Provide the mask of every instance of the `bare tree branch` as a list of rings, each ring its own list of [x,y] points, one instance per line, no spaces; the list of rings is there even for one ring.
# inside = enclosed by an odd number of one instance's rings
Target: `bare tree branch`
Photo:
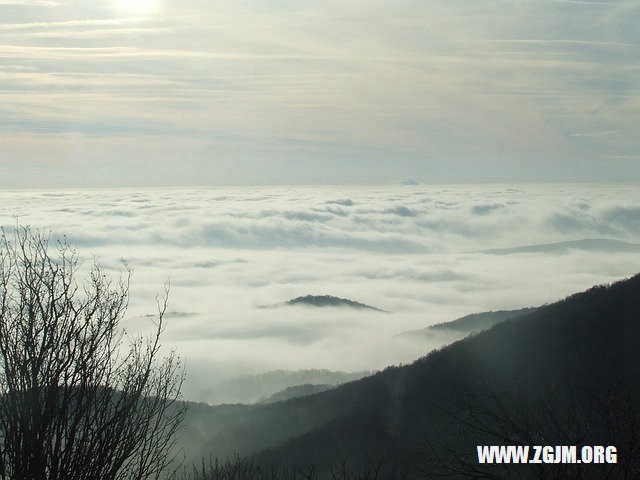
[[[86,281],[79,288],[76,279],[79,266],[77,253],[63,239],[57,243],[57,256],[50,255],[50,237],[27,227],[17,227],[11,242],[3,229],[0,241],[0,479],[25,480],[91,479],[95,480],[159,478],[166,473],[176,456],[175,435],[184,417],[185,407],[178,402],[184,376],[182,365],[174,353],[163,359],[160,355],[160,339],[165,327],[163,319],[167,304],[168,283],[153,334],[147,338],[133,337],[127,346],[120,324],[128,305],[131,270],[125,263],[126,276],[114,283],[102,270],[95,259]]]

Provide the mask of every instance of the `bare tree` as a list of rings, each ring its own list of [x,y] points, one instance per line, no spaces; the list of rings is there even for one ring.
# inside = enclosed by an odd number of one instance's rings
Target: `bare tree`
[[[100,479],[135,479],[158,478],[166,473],[176,456],[175,435],[180,426],[186,410],[178,400],[185,373],[175,353],[161,359],[159,341],[165,326],[163,320],[167,297],[157,305],[159,313],[153,334],[146,338],[125,336],[120,325],[128,305],[130,268],[124,280],[113,281],[94,263],[83,284],[76,282],[79,266],[77,253],[64,241],[57,241],[57,254],[52,256],[49,236],[25,227],[17,227],[11,241],[3,229],[0,241],[0,478],[17,480]]]

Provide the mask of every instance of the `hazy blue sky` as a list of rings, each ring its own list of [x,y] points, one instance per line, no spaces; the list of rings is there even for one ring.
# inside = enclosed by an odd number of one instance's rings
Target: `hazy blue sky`
[[[422,182],[640,181],[640,5],[639,1],[521,0],[366,0],[261,0],[235,1],[102,0],[0,0],[0,187],[36,187],[352,183],[396,183],[411,177]]]

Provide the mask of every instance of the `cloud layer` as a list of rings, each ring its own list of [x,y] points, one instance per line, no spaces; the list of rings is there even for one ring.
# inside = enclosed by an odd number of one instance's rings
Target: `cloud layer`
[[[395,335],[477,311],[536,306],[588,287],[636,273],[640,260],[640,195],[636,188],[615,186],[508,186],[480,187],[299,187],[44,191],[0,191],[0,221],[10,232],[17,214],[20,222],[66,235],[88,262],[94,253],[105,267],[117,275],[123,257],[134,269],[131,301],[127,323],[132,332],[148,330],[155,307],[155,296],[170,277],[171,287],[166,345],[186,357],[189,376],[187,391],[194,399],[216,381],[239,374],[281,369],[322,368],[354,371],[375,369],[401,362],[408,362],[453,338],[441,336],[420,340]],[[331,309],[286,308],[273,310],[256,308],[308,294],[342,296],[383,309],[391,313]],[[518,248],[551,242],[565,242],[552,248]],[[584,239],[608,239],[600,242],[575,242]]]
[[[65,0],[0,2],[0,143],[1,186],[10,187],[331,183],[381,183],[413,177],[423,182],[639,180],[637,131],[640,120],[640,41],[638,30],[640,7],[634,0],[607,2],[538,2],[481,0],[470,6],[467,1],[337,2],[220,2],[146,0],[142,2]]]

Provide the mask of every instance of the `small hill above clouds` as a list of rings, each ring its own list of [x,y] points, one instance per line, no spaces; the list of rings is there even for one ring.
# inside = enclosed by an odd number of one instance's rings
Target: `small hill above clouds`
[[[599,286],[544,307],[506,312],[484,312],[486,318],[510,317],[489,329],[431,353],[409,365],[388,368],[374,375],[323,392],[266,405],[225,405],[217,407],[196,407],[190,414],[190,427],[200,432],[199,453],[206,455],[211,452],[222,457],[238,452],[265,462],[277,461],[281,464],[315,464],[326,470],[331,462],[346,458],[355,469],[367,460],[381,458],[411,462],[417,459],[406,455],[418,453],[423,461],[428,441],[437,447],[448,434],[456,441],[458,430],[468,436],[469,445],[453,444],[459,455],[475,455],[475,445],[509,444],[505,439],[484,436],[477,430],[468,430],[468,412],[477,410],[479,423],[502,407],[511,414],[494,417],[500,420],[516,422],[523,418],[533,438],[555,443],[559,430],[570,436],[562,444],[621,445],[620,451],[625,451],[627,438],[607,429],[608,419],[640,428],[637,391],[640,385],[640,279],[639,275],[609,286]],[[601,410],[593,410],[593,397]],[[573,418],[565,419],[566,412],[572,412]],[[587,437],[580,436],[584,425]]]
[[[401,185],[410,186],[415,186],[419,185],[419,182],[416,180],[412,178],[408,178],[406,179],[401,181],[400,183]]]
[[[640,379],[640,275],[608,286],[598,286],[555,303],[519,313],[476,335],[454,343],[406,366],[389,368],[375,375],[314,396],[316,405],[306,407],[322,411],[318,403],[328,404],[340,400],[333,419],[276,447],[266,448],[259,456],[260,460],[320,464],[327,458],[349,458],[352,468],[361,468],[367,458],[395,458],[418,465],[431,455],[437,458],[464,458],[468,465],[477,467],[476,445],[531,444],[531,438],[538,438],[542,445],[564,437],[566,444],[617,445],[621,452],[637,444],[640,416],[638,409]],[[498,437],[504,428],[516,437]],[[620,462],[639,462],[629,454]],[[584,478],[602,478],[599,471]],[[442,476],[452,473],[445,464]],[[462,462],[451,466],[460,469],[466,464]],[[630,425],[623,431],[614,425]],[[303,398],[298,400],[300,405],[308,401]]]
[[[387,313],[384,310],[365,304],[355,301],[329,295],[322,295],[318,296],[314,295],[307,295],[294,298],[285,302],[269,305],[260,306],[259,308],[279,308],[289,306],[306,306],[323,308],[321,307],[342,307],[363,310],[368,310]]]

